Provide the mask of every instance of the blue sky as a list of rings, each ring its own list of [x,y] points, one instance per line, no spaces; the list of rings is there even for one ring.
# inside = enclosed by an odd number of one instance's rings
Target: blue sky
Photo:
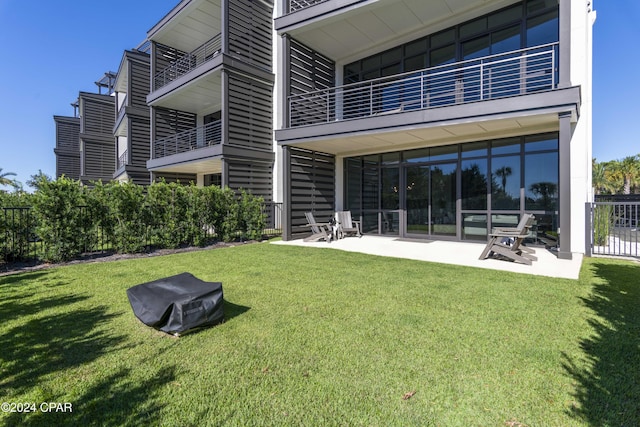
[[[95,82],[107,71],[117,71],[124,50],[133,48],[145,38],[146,32],[177,4],[179,0],[112,0],[105,3],[83,0],[50,1],[0,0],[0,95],[0,167],[5,172],[16,172],[18,180],[24,183],[39,170],[53,177],[55,173],[55,132],[54,115],[70,116],[74,113],[70,104],[76,100],[79,91],[96,92]],[[600,161],[616,159],[640,153],[640,137],[634,127],[640,120],[640,84],[637,78],[640,68],[640,52],[636,45],[640,38],[640,2],[636,0],[593,0],[598,16],[594,29],[593,101],[593,155]]]

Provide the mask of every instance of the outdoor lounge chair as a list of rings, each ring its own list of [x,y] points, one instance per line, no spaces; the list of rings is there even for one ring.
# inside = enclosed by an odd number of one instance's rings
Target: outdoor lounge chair
[[[308,242],[313,242],[321,240],[326,240],[329,244],[333,235],[331,225],[328,223],[317,223],[315,220],[312,212],[304,212],[308,223],[307,225],[311,228],[312,234],[309,236],[303,239],[303,241]]]
[[[340,211],[335,213],[335,217],[338,224],[338,238],[341,238],[347,235],[354,234],[358,237],[362,236],[361,230],[361,226],[360,221],[356,221],[352,220],[351,211]]]
[[[534,250],[526,247],[522,245],[525,238],[528,237],[530,228],[533,224],[535,217],[531,214],[524,214],[517,227],[503,227],[495,228],[491,234],[488,242],[479,258],[482,260],[494,254],[510,260],[528,265],[532,265],[532,261],[537,261],[537,257],[533,256]],[[512,241],[512,244],[507,243]]]

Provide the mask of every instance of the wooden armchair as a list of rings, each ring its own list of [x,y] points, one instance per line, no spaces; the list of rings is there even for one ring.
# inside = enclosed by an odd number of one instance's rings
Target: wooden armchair
[[[352,220],[351,211],[340,211],[335,213],[335,217],[338,224],[338,237],[341,238],[347,235],[354,234],[358,237],[362,237],[361,229],[361,225],[360,221]]]
[[[535,251],[522,245],[523,241],[529,235],[529,231],[536,217],[532,214],[524,214],[521,219],[517,227],[503,227],[495,228],[489,236],[490,238],[479,259],[485,259],[491,255],[496,254],[513,261],[522,263],[528,265],[532,265],[532,261],[537,261],[537,257],[534,256]],[[507,243],[512,241],[512,244]]]
[[[333,235],[331,227],[329,223],[317,223],[315,220],[312,212],[304,212],[308,223],[307,225],[311,228],[312,234],[309,236],[303,239],[303,241],[308,242],[313,242],[321,240],[324,240],[330,243]]]

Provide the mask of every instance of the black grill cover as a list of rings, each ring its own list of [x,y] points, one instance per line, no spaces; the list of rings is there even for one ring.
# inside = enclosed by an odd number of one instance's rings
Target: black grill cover
[[[177,275],[137,285],[126,290],[133,311],[137,318],[147,325],[171,334],[180,334],[192,328],[210,325],[220,322],[223,318],[223,297],[222,282],[205,282],[186,272]]]

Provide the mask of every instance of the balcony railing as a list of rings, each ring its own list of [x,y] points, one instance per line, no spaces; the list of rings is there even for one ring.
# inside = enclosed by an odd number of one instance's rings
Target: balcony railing
[[[127,163],[128,150],[125,150],[118,158],[118,162],[117,169],[119,169],[125,166]]]
[[[208,41],[191,52],[181,57],[174,61],[166,68],[155,74],[154,81],[154,89],[158,89],[177,79],[217,56],[221,51],[221,34],[218,34]]]
[[[293,95],[288,98],[289,127],[317,124],[416,110],[494,99],[555,89],[557,84],[557,43],[464,61],[387,77],[311,92]]]
[[[166,137],[159,139],[154,142],[154,158],[160,158],[197,149],[219,144],[221,143],[221,121],[216,121],[200,127],[195,128]]]
[[[329,0],[289,0],[288,11],[288,13],[290,13],[307,8],[316,4],[324,2]]]

